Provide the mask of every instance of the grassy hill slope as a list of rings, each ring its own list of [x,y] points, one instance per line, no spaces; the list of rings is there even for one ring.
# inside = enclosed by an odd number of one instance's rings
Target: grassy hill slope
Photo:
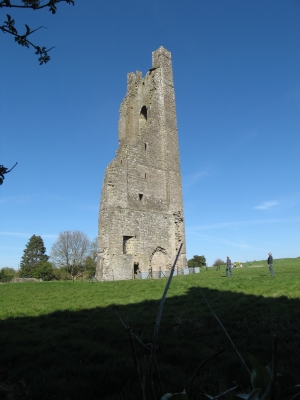
[[[114,311],[118,313],[145,344],[151,342],[158,305],[166,283],[166,279],[109,282],[103,283],[74,282],[9,283],[0,285],[0,381],[9,384],[24,380],[29,399],[141,399],[141,393],[134,366],[128,333],[124,329]],[[188,384],[197,367],[205,360],[221,350],[225,349],[219,356],[211,360],[202,368],[194,383],[193,399],[203,398],[203,393],[217,394],[221,377],[229,388],[237,382],[248,392],[250,381],[248,373],[205,302],[203,294],[223,324],[248,365],[247,353],[251,353],[266,365],[271,361],[272,334],[278,335],[278,370],[283,376],[283,385],[300,383],[300,259],[274,260],[275,278],[270,276],[266,261],[258,261],[233,270],[233,278],[226,278],[224,266],[218,271],[214,268],[202,269],[200,274],[173,277],[163,313],[157,357],[165,392],[182,391]],[[141,369],[147,369],[149,355],[145,348],[136,344]],[[154,386],[157,391],[158,384],[156,379]]]

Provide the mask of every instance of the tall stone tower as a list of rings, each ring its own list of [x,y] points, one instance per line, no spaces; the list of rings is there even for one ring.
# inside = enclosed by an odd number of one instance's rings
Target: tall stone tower
[[[152,66],[143,79],[141,72],[129,73],[127,79],[127,93],[120,107],[119,132],[119,146],[115,158],[106,169],[102,190],[99,217],[98,250],[98,264],[96,274],[98,280],[118,280],[131,279],[139,276],[146,277],[148,273],[153,277],[161,276],[161,270],[166,276],[171,268],[181,243],[184,243],[176,268],[181,269],[186,267],[185,235],[177,127],[171,53],[162,47],[152,53]]]

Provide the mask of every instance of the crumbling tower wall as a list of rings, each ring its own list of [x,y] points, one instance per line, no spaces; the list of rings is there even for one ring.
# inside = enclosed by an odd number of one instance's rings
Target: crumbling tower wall
[[[179,269],[186,268],[185,235],[177,127],[171,53],[162,47],[152,53],[152,66],[143,79],[141,72],[129,73],[127,79],[127,93],[121,104],[119,124],[119,146],[115,158],[106,169],[102,190],[99,215],[98,252],[98,261],[96,276],[98,280],[112,280],[131,279],[137,277],[139,272],[149,273],[158,278],[160,271],[168,272],[173,264],[179,245],[183,243],[181,254],[177,265]]]

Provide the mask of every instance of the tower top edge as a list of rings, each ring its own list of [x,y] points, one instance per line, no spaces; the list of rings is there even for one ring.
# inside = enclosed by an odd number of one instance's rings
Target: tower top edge
[[[162,46],[160,46],[157,50],[153,51],[152,54],[156,54],[160,55],[162,54],[168,57],[169,58],[171,58],[171,52],[167,50],[167,49]]]
[[[165,65],[171,64],[172,63],[171,52],[166,49],[162,46],[160,46],[157,50],[152,52],[152,68],[155,68],[162,67]]]
[[[161,45],[158,49],[152,52],[152,68],[150,68],[146,75],[153,70],[159,68],[163,68],[168,67],[172,65],[172,61],[171,52],[166,49],[162,46]],[[127,75],[127,84],[134,81],[138,81],[142,80],[142,72],[137,70],[136,73],[130,71]]]

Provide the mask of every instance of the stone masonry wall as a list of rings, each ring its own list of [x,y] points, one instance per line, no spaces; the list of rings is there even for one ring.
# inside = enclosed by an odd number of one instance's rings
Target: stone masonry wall
[[[186,267],[185,237],[177,126],[172,68],[171,52],[161,47],[152,54],[152,66],[143,79],[141,72],[129,73],[127,81],[127,93],[120,106],[119,133],[119,145],[116,156],[106,169],[102,189],[99,216],[98,251],[98,263],[96,274],[97,280],[118,280],[135,278],[138,271],[168,271],[174,262],[179,246],[183,243],[181,254],[177,265],[181,269]]]

